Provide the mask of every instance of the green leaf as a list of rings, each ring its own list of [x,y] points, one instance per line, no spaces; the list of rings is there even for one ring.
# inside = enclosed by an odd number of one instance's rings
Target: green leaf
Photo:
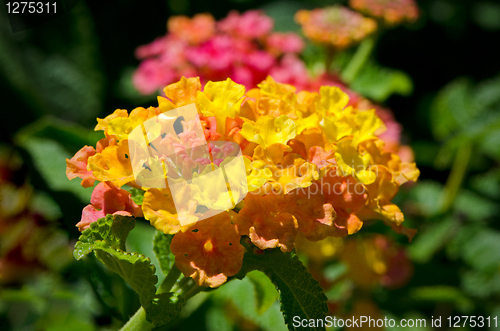
[[[410,95],[413,90],[413,84],[411,79],[408,75],[401,71],[389,68],[382,67],[372,62],[367,62],[351,84],[350,88],[366,97],[370,98],[381,103],[393,94],[397,94],[405,96]]]
[[[283,331],[287,329],[282,316],[279,303],[276,299],[267,310],[261,314],[257,311],[258,303],[258,299],[256,296],[256,288],[255,283],[251,281],[249,277],[246,277],[241,280],[235,279],[227,282],[215,291],[210,292],[211,306],[215,306],[227,313],[227,306],[229,301],[235,309],[235,314],[241,316],[259,326],[263,330]],[[256,273],[258,271],[249,273]],[[277,293],[276,289],[273,291]]]
[[[122,277],[139,296],[140,301],[146,312],[146,319],[157,326],[165,324],[174,318],[181,310],[184,300],[173,293],[156,294],[156,284],[158,279],[155,273],[155,268],[150,259],[141,254],[125,252],[125,245],[128,234],[135,225],[135,218],[116,215],[108,215],[90,224],[90,228],[83,232],[75,246],[74,257],[79,259],[93,251],[98,259],[108,268]]]
[[[205,315],[206,323],[206,327],[207,331],[233,331],[233,326],[226,311],[225,311],[223,307],[215,306],[217,305],[213,305],[206,311]]]
[[[483,194],[495,200],[500,194],[500,169],[496,169],[492,169],[485,173],[482,173],[474,176],[470,179],[470,183],[474,189]]]
[[[170,249],[170,245],[173,235],[169,235],[164,233],[160,231],[157,231],[154,240],[154,246],[153,250],[159,262],[162,272],[166,275],[168,274],[175,262],[175,256],[171,253]]]
[[[455,212],[461,213],[467,216],[470,221],[484,222],[489,218],[497,214],[499,209],[497,204],[496,204],[490,200],[485,198],[480,195],[464,189],[462,189],[458,193],[453,206]]]
[[[337,262],[327,265],[324,269],[324,276],[326,280],[333,283],[333,282],[337,281],[347,273],[348,269],[347,265],[341,262]]]
[[[136,188],[132,188],[128,191],[131,193],[131,197],[134,202],[138,205],[142,205],[143,204],[144,196],[145,191]]]
[[[492,131],[485,135],[481,141],[481,146],[480,146],[484,153],[490,156],[498,161],[500,161],[500,144],[498,144],[498,141],[500,141],[500,130],[496,130],[498,131]]]
[[[24,33],[24,38],[16,38],[14,34],[0,32],[0,67],[12,90],[16,91],[34,114],[51,114],[78,122],[93,121],[100,111],[103,104],[104,88],[107,77],[103,74],[97,36],[92,15],[86,4],[80,1],[73,9],[64,14],[65,18],[57,24],[45,25],[44,29],[30,29],[28,33]],[[43,40],[51,41],[47,43],[39,43]]]
[[[470,270],[461,275],[461,279],[462,287],[464,291],[474,297],[479,298],[485,298],[492,295],[496,293],[500,293],[500,272],[495,270],[494,272],[487,273],[474,270]]]
[[[500,255],[497,253],[500,252],[500,232],[494,230],[489,228],[483,228],[475,233],[471,233],[467,240],[467,244],[462,251],[462,256],[467,263],[477,270],[487,272],[492,272],[497,271],[500,265]]]
[[[184,299],[177,294],[169,292],[169,293],[156,294],[153,299],[150,306],[145,306],[147,320],[157,326],[166,324],[175,318],[182,309],[184,303]]]
[[[153,265],[155,265],[156,271],[156,275],[158,278],[158,283],[161,284],[165,278],[165,276],[161,269],[161,267],[156,255],[154,252],[154,244],[153,240],[156,234],[156,229],[149,224],[149,222],[138,219],[135,227],[133,232],[132,230],[127,238],[127,246],[128,250],[142,254],[149,257]]]
[[[276,286],[280,294],[281,310],[289,330],[297,330],[293,325],[293,317],[298,315],[302,319],[324,319],[328,310],[327,299],[318,283],[307,271],[294,252],[288,253],[284,253],[277,249],[269,249],[256,254],[249,252],[245,253],[242,269],[235,277],[242,279],[249,272],[255,270],[261,271],[267,275]],[[313,330],[326,330],[318,327]]]
[[[77,260],[79,260],[89,253],[94,249],[94,245],[104,241],[105,246],[116,249],[125,250],[126,239],[129,233],[135,226],[135,218],[118,215],[106,215],[106,217],[90,224],[90,227],[83,232],[75,246],[74,255]]]
[[[155,294],[156,288],[157,278],[155,274],[155,267],[151,263],[150,259],[141,254],[135,253],[128,253],[115,248],[105,247],[101,241],[99,244],[95,244],[94,249],[97,258],[108,268],[122,277],[139,296],[140,301],[146,312],[146,319],[150,322],[157,326],[166,324],[176,317],[181,310],[184,303],[184,299],[173,293],[169,293]]]
[[[279,293],[274,285],[264,273],[257,271],[252,271],[247,274],[248,279],[253,283],[255,289],[256,299],[256,309],[259,314],[263,314],[278,298]]]
[[[410,255],[413,260],[419,263],[427,263],[433,256],[437,252],[446,245],[447,242],[456,234],[457,230],[460,225],[459,220],[453,217],[449,217],[438,224],[430,224],[425,230],[420,233],[410,245],[409,250]]]
[[[470,95],[470,83],[464,79],[459,79],[449,84],[438,94],[431,107],[431,123],[434,136],[439,140],[443,140],[459,127],[459,120],[463,120],[469,116],[464,116],[469,113],[472,101]]]
[[[475,87],[474,98],[481,108],[487,108],[494,109],[500,107],[500,95],[498,91],[500,87],[500,75],[493,78],[482,82]]]
[[[474,2],[473,13],[473,18],[476,24],[485,30],[490,31],[496,31],[500,30],[500,5],[498,4],[482,1],[483,2],[476,1],[478,2]]]
[[[414,187],[410,193],[411,201],[417,204],[416,205],[420,214],[426,216],[430,216],[434,215],[438,213],[441,206],[441,198],[443,190],[443,185],[438,182],[429,180],[425,180],[420,182],[416,187]]]
[[[72,157],[76,151],[86,145],[95,145],[98,139],[102,138],[102,134],[88,130],[74,124],[49,117],[46,117],[21,129],[14,137],[15,143],[26,151],[32,159],[34,166],[51,190],[58,191],[63,191],[72,193],[82,201],[87,203],[90,199],[92,191],[91,189],[82,189],[79,180],[69,181],[66,175],[66,159]]]
[[[471,312],[474,307],[474,303],[457,288],[449,286],[439,285],[441,286],[435,286],[421,287],[415,288],[410,291],[410,295],[411,299],[418,301],[427,301],[439,303],[447,303],[454,304],[459,311],[465,313]]]
[[[430,109],[432,130],[434,135],[437,140],[444,140],[454,133],[458,133],[469,139],[476,139],[480,137],[484,137],[493,132],[497,132],[500,125],[500,119],[497,110],[500,105],[500,98],[497,91],[500,87],[500,79],[499,77],[486,81],[474,87],[470,81],[464,78],[460,78],[450,83],[438,93],[432,104]]]
[[[348,278],[343,278],[333,284],[331,288],[328,289],[325,293],[328,299],[335,302],[345,300],[351,296],[355,286],[352,280]]]
[[[103,132],[97,132],[83,127],[79,125],[50,116],[46,116],[33,123],[22,128],[16,135],[17,138],[20,142],[27,138],[41,138],[53,140],[57,142],[67,150],[68,152],[73,153],[75,152],[85,145],[95,145],[99,139],[104,138]]]
[[[40,174],[47,184],[49,188],[55,191],[63,191],[72,193],[82,201],[88,203],[91,197],[92,189],[85,190],[81,186],[78,180],[69,181],[66,175],[66,164],[65,159],[73,156],[63,148],[58,142],[49,139],[33,138],[24,139],[19,145],[27,151],[31,157],[35,168]]]
[[[293,32],[300,33],[300,27],[296,22],[295,24],[294,16],[297,11],[306,7],[311,7],[306,4],[296,1],[276,1],[267,4],[261,7],[265,12],[269,16],[273,19],[274,23],[274,31],[287,32]]]
[[[129,253],[121,250],[106,246],[105,242],[99,241],[92,246],[96,256],[107,268],[121,276],[139,296],[142,307],[150,306],[157,288],[155,286],[157,278],[154,274],[155,270],[149,259],[143,255],[135,253]]]
[[[43,191],[36,191],[33,196],[30,208],[37,213],[44,216],[45,219],[53,221],[58,219],[62,217],[61,207],[56,203],[52,197]]]

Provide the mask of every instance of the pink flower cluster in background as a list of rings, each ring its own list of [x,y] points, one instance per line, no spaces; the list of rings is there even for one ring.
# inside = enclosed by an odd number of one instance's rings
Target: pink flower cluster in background
[[[133,83],[142,94],[150,94],[159,90],[183,76],[188,77],[200,76],[203,85],[208,81],[224,80],[229,77],[237,83],[243,84],[248,88],[252,88],[265,79],[273,69],[280,65],[283,55],[291,55],[301,52],[304,46],[304,42],[297,34],[272,32],[273,28],[273,20],[259,11],[252,10],[241,14],[232,11],[225,19],[218,22],[209,14],[198,14],[191,19],[183,16],[171,17],[168,22],[168,33],[149,44],[139,47],[136,51],[136,57],[142,61],[133,77]]]
[[[151,43],[137,48],[135,56],[142,61],[133,76],[133,82],[138,91],[144,94],[150,94],[162,89],[167,85],[178,80],[182,77],[199,77],[202,83],[230,78],[237,83],[245,85],[249,89],[254,88],[269,75],[273,77],[275,81],[292,85],[299,91],[304,90],[318,92],[321,86],[337,86],[347,93],[350,99],[349,105],[361,109],[376,109],[378,115],[385,123],[387,130],[379,137],[386,142],[385,151],[397,153],[405,162],[413,161],[413,151],[407,146],[400,146],[401,126],[395,119],[391,111],[375,104],[348,88],[335,73],[321,72],[313,76],[299,56],[305,45],[301,37],[294,33],[285,33],[273,32],[274,21],[260,11],[252,10],[241,14],[234,11],[217,23],[211,14],[199,14],[191,18],[180,16],[171,17],[168,22],[168,31],[166,35],[158,38]]]

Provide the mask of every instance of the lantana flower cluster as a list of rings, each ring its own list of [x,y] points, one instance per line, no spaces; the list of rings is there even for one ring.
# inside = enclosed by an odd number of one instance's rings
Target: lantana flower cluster
[[[349,95],[349,105],[359,109],[376,109],[377,114],[384,122],[388,130],[379,136],[385,143],[385,150],[395,152],[404,160],[409,162],[413,161],[413,151],[407,146],[400,146],[401,125],[396,121],[391,111],[373,103],[348,88],[335,73],[319,72],[313,75],[298,56],[303,47],[303,42],[299,36],[293,33],[282,33],[272,32],[273,20],[259,11],[249,11],[242,14],[231,12],[226,18],[216,23],[210,14],[198,14],[191,19],[183,16],[175,16],[170,18],[168,23],[169,31],[165,36],[160,37],[150,44],[139,47],[136,51],[137,57],[143,60],[133,77],[136,88],[142,93],[151,93],[168,84],[178,80],[183,76],[199,76],[203,85],[207,81],[229,78],[249,89],[253,88],[269,74],[278,82],[294,85],[298,92],[302,91],[319,92],[320,87],[325,85],[339,87]],[[318,31],[330,31],[338,36],[344,33],[343,39],[347,40],[354,30],[364,31],[360,23],[373,27],[373,20],[364,18],[359,14],[344,7],[334,7],[334,9],[317,9],[312,12],[303,11],[296,17],[318,15],[330,19],[323,22]],[[255,54],[273,60],[262,63],[273,63],[265,70],[254,70],[250,61],[241,60],[247,58],[256,58]],[[229,43],[222,47],[218,40],[234,41],[239,40],[235,45],[240,45],[242,40],[248,40],[244,44],[250,48],[234,47]],[[324,14],[313,14],[324,10]],[[240,75],[243,71],[251,74]],[[338,13],[329,15],[325,12]],[[320,24],[314,21],[309,24]],[[196,63],[204,63],[200,67]]]
[[[377,24],[375,20],[364,16],[343,6],[337,5],[329,7],[315,9],[313,10],[301,10],[296,13],[295,18],[297,22],[302,26],[303,33],[307,38],[316,43],[331,46],[338,50],[342,50],[358,43],[369,35],[375,32],[377,28]]]
[[[293,250],[298,232],[310,241],[317,241],[330,237],[344,237],[360,230],[366,219],[381,219],[397,231],[411,236],[411,231],[401,226],[404,218],[400,209],[391,201],[403,183],[417,180],[419,172],[414,163],[404,162],[394,153],[384,151],[384,143],[379,137],[386,127],[374,110],[360,110],[348,105],[350,97],[338,87],[322,86],[318,92],[296,91],[295,86],[278,83],[268,76],[257,88],[248,90],[230,79],[206,83],[203,88],[199,78],[185,78],[166,87],[157,107],[137,108],[130,112],[120,109],[103,119],[99,119],[95,129],[104,131],[105,137],[97,143],[96,148],[85,146],[71,159],[66,161],[68,178],[81,177],[83,186],[88,187],[99,181],[92,195],[91,205],[87,206],[78,225],[82,231],[104,214],[118,214],[144,217],[159,231],[174,235],[170,249],[176,257],[176,265],[185,275],[193,278],[198,285],[216,287],[224,283],[228,277],[236,274],[241,268],[244,248],[240,243],[241,236],[247,236],[258,249],[278,248],[285,252]],[[181,223],[187,217],[198,217],[197,206],[204,204],[200,198],[185,191],[187,202],[182,210],[176,210],[170,187],[160,189],[140,186],[136,180],[130,160],[128,135],[135,127],[160,114],[194,103],[207,141],[229,141],[239,146],[244,158],[249,194],[234,208],[197,222]],[[144,199],[140,207],[132,200],[126,186],[144,191]],[[191,168],[203,171],[200,160],[192,164],[188,155],[183,154]]]
[[[327,290],[336,284],[330,280],[324,275],[325,265],[333,262],[340,262],[347,266],[347,275],[357,287],[364,289],[371,289],[378,285],[393,289],[402,287],[411,279],[413,272],[413,266],[404,247],[397,244],[388,236],[380,234],[372,234],[362,238],[358,237],[352,237],[345,239],[332,237],[318,242],[312,242],[299,237],[297,241],[297,252],[306,255],[309,262],[308,267],[324,289]]]
[[[136,57],[142,61],[133,77],[133,82],[135,86],[141,93],[148,94],[155,92],[167,85],[178,80],[183,76],[190,77],[199,76],[203,84],[211,80],[222,80],[230,77],[236,82],[244,85],[248,88],[253,88],[267,76],[273,68],[279,64],[284,54],[295,54],[301,52],[304,46],[303,40],[296,33],[287,33],[273,32],[273,20],[260,11],[252,10],[241,14],[232,11],[225,19],[218,22],[209,14],[198,14],[191,19],[184,16],[175,16],[170,18],[167,25],[169,30],[166,35],[158,38],[151,43],[140,47],[136,50]]]
[[[391,26],[397,25],[406,22],[413,22],[418,19],[420,13],[417,5],[414,0],[350,0],[349,4],[352,8],[372,17],[382,20],[386,25]]]

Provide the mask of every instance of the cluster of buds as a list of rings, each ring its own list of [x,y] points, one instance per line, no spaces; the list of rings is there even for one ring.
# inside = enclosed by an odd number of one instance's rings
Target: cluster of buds
[[[412,232],[402,226],[404,218],[399,208],[391,202],[403,183],[417,180],[419,172],[414,163],[406,162],[394,153],[384,150],[384,143],[379,137],[386,127],[374,110],[362,110],[349,106],[349,96],[338,87],[322,86],[318,92],[296,91],[295,86],[278,83],[268,76],[258,87],[247,91],[245,87],[230,80],[206,83],[203,89],[199,78],[185,78],[164,88],[165,98],[159,97],[159,107],[137,108],[130,113],[120,109],[103,119],[99,119],[95,130],[103,130],[105,135],[95,148],[86,146],[67,162],[68,178],[80,177],[85,187],[97,180],[110,188],[105,194],[94,192],[92,206],[104,206],[106,214],[118,213],[144,217],[159,231],[174,235],[171,245],[179,269],[202,286],[218,287],[241,268],[244,249],[240,242],[240,236],[247,236],[258,249],[279,248],[283,251],[293,250],[298,233],[314,242],[329,237],[344,237],[360,230],[366,219],[381,219],[397,231],[411,236]],[[144,191],[143,205],[137,206],[122,187],[126,185]],[[97,219],[97,215],[83,213],[81,230]]]

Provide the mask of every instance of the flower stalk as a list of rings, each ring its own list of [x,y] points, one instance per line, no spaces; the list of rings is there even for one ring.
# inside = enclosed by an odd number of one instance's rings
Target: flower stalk
[[[378,38],[378,34],[373,34],[361,42],[350,62],[342,73],[342,77],[343,81],[350,84],[355,80],[360,71],[364,66],[371,55],[375,47]]]
[[[121,331],[147,331],[152,330],[155,326],[146,319],[146,313],[143,307],[141,306],[138,310],[129,320],[120,330]]]
[[[174,264],[159,288],[158,294],[170,292],[175,287],[177,292],[187,300],[201,291],[204,287],[198,286],[190,277],[184,277],[179,280],[181,272],[175,264]],[[152,330],[155,326],[146,319],[146,313],[142,305],[138,310],[120,330],[121,331],[127,331],[131,330],[136,331],[147,331]]]
[[[181,271],[177,268],[175,264],[174,264],[168,273],[166,277],[160,286],[159,289],[158,293],[165,293],[169,292],[176,283],[181,273]]]
[[[465,177],[472,152],[473,146],[472,142],[465,142],[459,149],[456,156],[449,176],[447,180],[443,191],[441,212],[444,213],[448,211],[454,202],[460,188]]]

